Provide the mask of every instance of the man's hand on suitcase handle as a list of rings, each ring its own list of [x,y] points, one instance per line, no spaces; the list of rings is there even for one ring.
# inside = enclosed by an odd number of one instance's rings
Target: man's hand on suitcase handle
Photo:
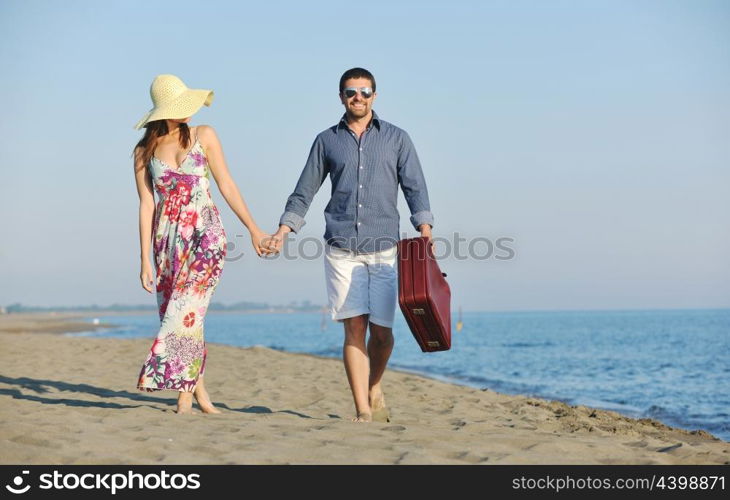
[[[421,237],[427,237],[432,250],[433,250],[433,245],[434,245],[432,237],[432,226],[428,224],[423,224],[419,226],[419,229]]]

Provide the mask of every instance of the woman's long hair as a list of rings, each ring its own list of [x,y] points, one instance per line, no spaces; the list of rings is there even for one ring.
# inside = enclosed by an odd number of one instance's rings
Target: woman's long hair
[[[135,147],[135,152],[142,161],[141,164],[146,168],[159,142],[160,138],[171,132],[168,128],[166,120],[157,120],[149,122],[145,126],[145,133]],[[190,144],[190,129],[186,123],[180,123],[178,127],[180,132],[179,138],[180,144],[183,149],[187,149]]]

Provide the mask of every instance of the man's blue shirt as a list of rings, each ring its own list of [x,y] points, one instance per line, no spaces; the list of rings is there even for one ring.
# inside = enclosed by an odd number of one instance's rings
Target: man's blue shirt
[[[396,244],[399,238],[399,215],[397,209],[398,184],[400,185],[411,213],[410,221],[416,229],[423,224],[434,225],[426,185],[417,153],[406,131],[378,118],[374,111],[371,122],[359,139],[349,128],[344,116],[338,124],[323,131],[315,138],[307,161],[293,193],[289,197],[279,223],[289,226],[296,233],[306,224],[304,219],[313,198],[328,175],[331,180],[331,198],[325,209],[326,230],[324,236],[328,244],[360,253],[370,253],[387,249]]]

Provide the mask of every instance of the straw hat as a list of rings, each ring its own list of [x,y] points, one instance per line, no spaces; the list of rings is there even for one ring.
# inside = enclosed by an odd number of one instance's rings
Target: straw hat
[[[202,105],[210,106],[214,95],[213,90],[190,89],[176,76],[168,74],[157,75],[150,86],[150,94],[154,107],[136,124],[135,129],[140,129],[149,122],[162,119],[178,119],[190,117],[199,110]]]

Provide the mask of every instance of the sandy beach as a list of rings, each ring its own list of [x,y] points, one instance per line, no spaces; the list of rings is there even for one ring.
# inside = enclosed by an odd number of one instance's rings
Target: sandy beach
[[[607,411],[453,385],[407,373],[388,371],[383,384],[392,414],[391,423],[352,424],[352,401],[341,361],[276,351],[264,347],[240,348],[210,343],[206,380],[213,401],[224,412],[220,415],[203,415],[196,407],[194,415],[175,415],[176,392],[143,393],[135,389],[136,377],[153,338],[128,340],[63,336],[59,332],[89,330],[84,314],[41,314],[0,315],[0,459],[1,464],[652,464],[730,464],[730,444],[702,431],[688,431],[672,428],[650,419],[635,420]]]

